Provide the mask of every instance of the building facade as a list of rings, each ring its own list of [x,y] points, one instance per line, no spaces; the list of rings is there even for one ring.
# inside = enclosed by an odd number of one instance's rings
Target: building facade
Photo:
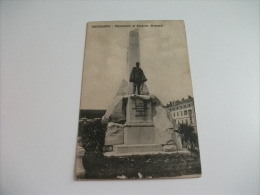
[[[195,109],[194,102],[194,98],[190,96],[189,95],[187,99],[185,99],[183,98],[182,100],[172,101],[168,104],[165,106],[171,114],[174,119],[175,119],[177,125],[178,124],[186,124],[194,127],[194,128],[197,133],[197,127]]]

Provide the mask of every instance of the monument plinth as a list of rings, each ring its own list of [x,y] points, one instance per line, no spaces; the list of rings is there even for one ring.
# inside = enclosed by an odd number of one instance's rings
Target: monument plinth
[[[127,97],[126,118],[126,122],[124,126],[124,144],[154,144],[155,142],[155,135],[154,126],[152,118],[152,110],[151,99],[149,95],[131,95]]]
[[[115,153],[119,154],[130,153],[137,153],[154,152],[158,152],[163,151],[163,149],[161,145],[157,144],[135,144],[131,145],[115,145],[113,149],[114,149]]]

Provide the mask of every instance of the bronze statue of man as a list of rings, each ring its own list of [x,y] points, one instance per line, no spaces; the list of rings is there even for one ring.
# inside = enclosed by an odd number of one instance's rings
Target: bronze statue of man
[[[140,95],[141,91],[141,86],[143,86],[143,83],[147,81],[147,80],[144,74],[142,69],[138,66],[140,66],[140,63],[138,62],[136,62],[136,67],[133,67],[131,72],[129,81],[132,82],[133,82],[133,94],[135,94],[137,88],[137,94]]]

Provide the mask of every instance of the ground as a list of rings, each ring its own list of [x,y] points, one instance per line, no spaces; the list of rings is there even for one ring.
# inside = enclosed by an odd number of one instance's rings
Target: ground
[[[84,158],[83,163],[86,170],[86,179],[107,179],[126,178],[131,179],[140,178],[140,173],[143,178],[157,178],[178,177],[187,175],[200,175],[201,173],[200,156],[196,153],[192,153],[190,154],[168,154],[146,155],[135,155],[124,157],[108,157],[100,156],[98,157],[88,156],[92,158],[87,158],[87,154]]]

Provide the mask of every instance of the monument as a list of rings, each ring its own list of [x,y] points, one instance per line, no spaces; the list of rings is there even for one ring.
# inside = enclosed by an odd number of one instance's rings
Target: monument
[[[127,56],[127,69],[129,77],[129,81],[123,80],[113,101],[103,117],[102,121],[108,124],[105,140],[105,145],[113,149],[106,154],[117,155],[152,153],[176,152],[183,149],[179,135],[175,131],[175,121],[164,107],[158,98],[150,93],[145,83],[147,80],[142,69],[140,67],[140,52],[139,33],[137,29],[129,32],[129,42]]]

